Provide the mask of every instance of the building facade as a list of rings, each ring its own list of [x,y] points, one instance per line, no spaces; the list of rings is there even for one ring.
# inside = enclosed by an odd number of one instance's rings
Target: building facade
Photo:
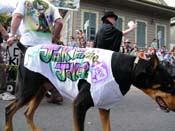
[[[122,39],[129,39],[133,43],[137,43],[138,47],[145,48],[149,46],[154,38],[159,39],[159,45],[161,46],[165,45],[168,49],[170,46],[170,20],[175,14],[175,8],[170,7],[166,5],[166,3],[162,0],[94,0],[96,1],[81,0],[80,7],[79,11],[67,11],[64,18],[64,25],[62,33],[62,39],[64,43],[69,43],[69,37],[72,36],[76,37],[76,30],[80,29],[84,31],[86,35],[87,40],[95,40],[95,35],[102,23],[101,18],[106,10],[111,10],[115,12],[118,16],[118,21],[117,19],[116,27],[121,31],[128,28],[127,22],[132,21],[137,22],[138,26],[137,29],[126,36]]]

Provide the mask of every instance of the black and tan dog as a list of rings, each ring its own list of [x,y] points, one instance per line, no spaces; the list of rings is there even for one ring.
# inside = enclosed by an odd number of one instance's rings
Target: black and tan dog
[[[155,100],[160,107],[167,112],[171,111],[175,111],[175,87],[174,80],[166,70],[160,65],[156,55],[149,60],[140,59],[140,58],[110,51],[95,49],[70,48],[61,46],[53,45],[51,47],[47,46],[41,46],[40,50],[35,51],[35,46],[30,49],[34,51],[33,56],[27,55],[31,57],[35,56],[41,60],[41,63],[45,63],[44,73],[47,72],[47,64],[50,70],[51,69],[52,61],[57,62],[54,66],[55,71],[52,68],[51,72],[56,74],[56,82],[61,83],[58,85],[58,89],[62,95],[67,96],[73,99],[73,111],[74,131],[84,131],[84,122],[86,113],[89,108],[95,106],[99,108],[99,112],[103,128],[104,131],[110,131],[110,117],[109,119],[110,107],[118,100],[114,100],[115,98],[119,100],[119,98],[125,95],[129,90],[131,85],[133,85],[148,95],[154,100]],[[6,107],[6,116],[5,131],[13,131],[12,119],[15,113],[22,107],[27,104],[28,104],[25,114],[28,123],[31,131],[40,131],[35,125],[33,119],[35,111],[51,85],[49,74],[43,74],[38,71],[33,69],[29,69],[26,65],[26,59],[30,59],[29,58],[22,59],[19,67],[19,71],[17,84],[18,88],[18,92],[16,100],[15,100]],[[66,81],[71,82],[78,82],[72,87],[68,88],[73,89],[71,93],[67,90],[64,90]],[[108,63],[111,66],[109,67],[102,62],[100,62],[100,55],[106,56],[103,60],[111,61]],[[82,61],[78,64],[73,62],[74,59],[86,58],[92,62],[88,63],[87,61],[80,60]],[[19,48],[26,54],[29,49],[26,50],[21,44],[18,44]],[[105,82],[105,79],[109,78],[111,73],[114,81]],[[35,62],[31,64],[35,68],[36,65],[41,65],[35,60]],[[63,64],[65,70],[62,72],[63,74],[60,73],[60,68],[63,68]],[[90,74],[91,76],[93,85],[90,82],[88,78]],[[98,80],[103,83],[101,87],[97,84]],[[101,98],[97,100],[94,99],[101,94],[105,94],[97,98]],[[109,90],[113,85],[117,87],[112,88],[112,91]],[[97,52],[103,52],[99,55],[96,55]],[[100,93],[96,92],[99,87]],[[94,76],[96,71],[97,76]],[[112,56],[108,58],[109,54]],[[104,69],[111,69],[108,71]],[[53,80],[52,84],[55,84]],[[39,56],[35,55],[38,53]]]

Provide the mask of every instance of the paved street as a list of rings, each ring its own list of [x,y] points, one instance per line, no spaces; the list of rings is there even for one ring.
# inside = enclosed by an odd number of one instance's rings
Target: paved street
[[[157,105],[148,97],[141,92],[135,89],[133,89],[119,102],[119,104],[112,108],[111,113],[111,125],[112,131],[175,131],[175,113],[171,112],[172,113],[165,113],[159,109]],[[39,128],[43,131],[72,131],[73,129],[72,121],[71,102],[65,98],[63,105],[59,105],[49,104],[44,100],[37,111],[35,116],[35,120]],[[100,122],[98,112],[94,107],[88,111],[85,124],[85,131],[102,131]],[[14,120],[14,131],[29,131],[28,127],[26,123],[25,118],[23,114],[25,108],[23,108],[15,115]],[[5,101],[0,101],[0,131],[3,131],[4,121],[4,107],[9,102]]]

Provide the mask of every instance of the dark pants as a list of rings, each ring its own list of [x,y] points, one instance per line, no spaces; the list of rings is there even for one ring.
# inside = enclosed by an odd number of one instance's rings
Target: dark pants
[[[5,91],[6,89],[6,66],[3,60],[2,53],[3,50],[2,49],[0,44],[0,94],[1,92],[1,91]]]

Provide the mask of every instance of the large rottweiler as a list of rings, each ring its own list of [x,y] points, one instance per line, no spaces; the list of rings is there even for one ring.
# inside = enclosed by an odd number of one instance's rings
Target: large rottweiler
[[[101,49],[87,48],[76,48],[54,45],[42,45],[31,47],[27,49],[19,43],[19,47],[25,55],[21,60],[19,67],[17,86],[18,91],[17,98],[10,104],[6,108],[6,116],[5,131],[13,131],[12,122],[12,117],[18,110],[26,104],[28,105],[25,115],[31,131],[41,131],[34,125],[33,119],[35,111],[52,83],[58,89],[61,94],[73,100],[73,111],[74,131],[84,131],[84,122],[86,113],[89,108],[94,106],[100,109],[99,111],[104,131],[110,131],[110,117],[109,119],[110,108],[123,96],[129,91],[131,85],[133,85],[148,95],[154,100],[155,100],[160,107],[167,112],[171,111],[175,111],[175,85],[173,79],[167,71],[160,65],[156,55],[152,56],[150,60],[146,60],[133,56]]]

